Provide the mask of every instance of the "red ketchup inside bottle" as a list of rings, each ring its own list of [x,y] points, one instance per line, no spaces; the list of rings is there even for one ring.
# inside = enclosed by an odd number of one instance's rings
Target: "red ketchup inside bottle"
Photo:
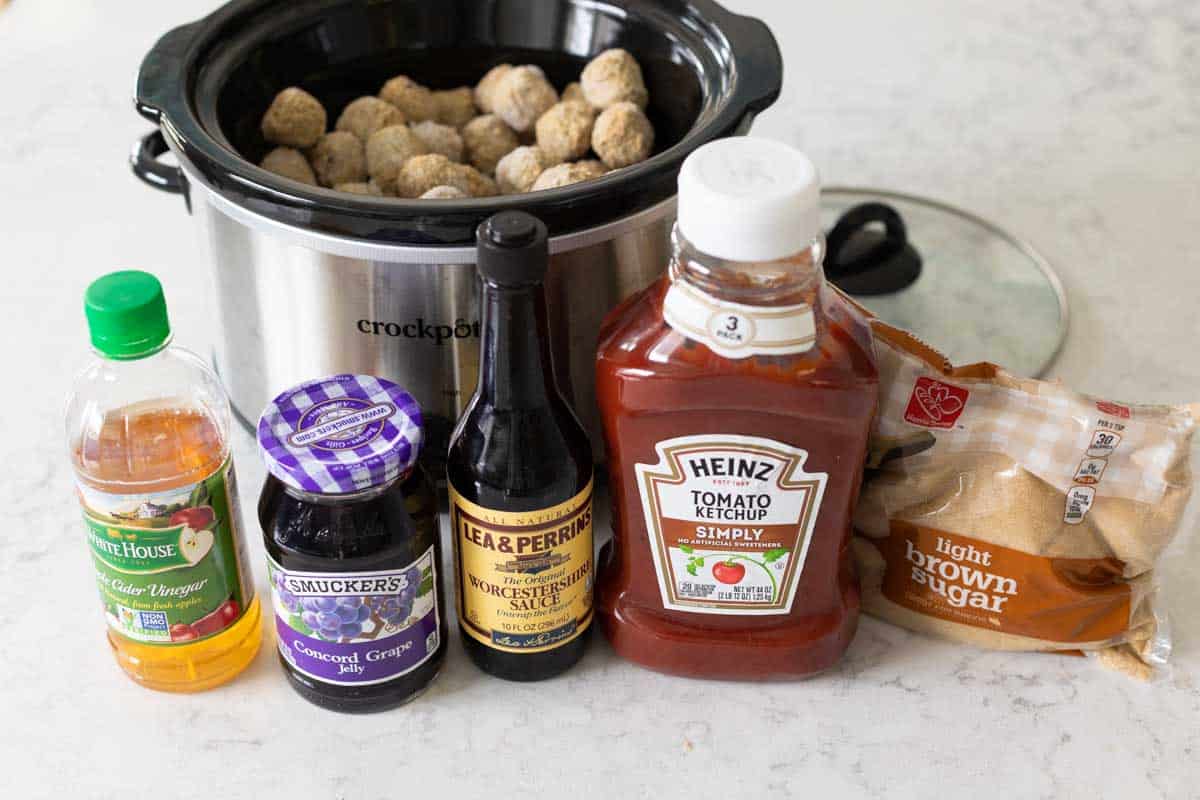
[[[858,311],[823,281],[816,170],[803,155],[783,144],[737,137],[706,145],[686,161],[680,177],[680,213],[669,276],[614,309],[603,328],[597,367],[597,394],[604,422],[615,535],[601,556],[596,603],[604,631],[620,656],[660,672],[719,679],[782,679],[809,676],[835,664],[850,643],[857,624],[860,596],[849,550],[851,516],[861,483],[868,433],[877,407],[878,381],[868,326]]]

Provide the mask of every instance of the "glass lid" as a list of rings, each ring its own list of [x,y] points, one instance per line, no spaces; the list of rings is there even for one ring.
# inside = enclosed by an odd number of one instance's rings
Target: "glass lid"
[[[1046,260],[1029,245],[1000,228],[965,211],[934,201],[892,192],[854,188],[832,187],[822,190],[822,222],[828,234],[827,274],[830,280],[883,320],[912,332],[947,355],[957,365],[989,360],[1018,375],[1039,376],[1049,367],[1066,337],[1068,315],[1067,302],[1060,280]]]

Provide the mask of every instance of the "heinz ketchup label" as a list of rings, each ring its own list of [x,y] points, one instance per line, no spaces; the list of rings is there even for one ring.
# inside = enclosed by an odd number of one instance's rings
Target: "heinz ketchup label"
[[[764,438],[735,435],[697,435],[670,439],[657,443],[658,465],[638,464],[636,470],[654,562],[665,608],[696,613],[754,615],[787,614],[791,609],[828,475],[804,472],[807,451]]]

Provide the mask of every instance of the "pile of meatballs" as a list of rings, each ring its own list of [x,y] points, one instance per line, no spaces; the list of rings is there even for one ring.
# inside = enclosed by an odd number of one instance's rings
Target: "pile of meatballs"
[[[284,89],[275,98],[260,123],[265,140],[276,146],[260,161],[263,168],[293,180],[355,194],[406,198],[453,199],[539,191],[578,183],[645,160],[653,150],[655,132],[644,112],[649,98],[640,66],[626,50],[611,48],[589,62],[578,80],[558,92],[538,66],[502,64],[491,69],[476,86],[433,91],[402,75],[385,82],[377,96],[364,96],[349,103],[338,117],[332,132],[327,132],[327,111],[317,99],[297,86]]]

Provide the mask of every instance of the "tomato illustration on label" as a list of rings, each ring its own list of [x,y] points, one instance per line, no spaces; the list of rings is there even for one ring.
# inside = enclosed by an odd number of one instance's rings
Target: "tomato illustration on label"
[[[771,589],[769,597],[763,598],[768,602],[774,602],[778,599],[779,587],[773,569],[779,569],[778,562],[789,554],[788,548],[774,548],[765,552],[758,558],[741,554],[698,554],[693,547],[681,544],[678,549],[689,557],[684,569],[691,575],[700,576],[700,570],[707,562],[712,561],[710,573],[715,580],[723,584],[732,586],[741,583],[747,574],[746,564],[757,566],[762,569],[770,583]]]
[[[722,583],[729,585],[735,585],[743,579],[746,571],[745,566],[734,561],[724,561],[718,563],[713,566],[711,571],[714,578]]]

